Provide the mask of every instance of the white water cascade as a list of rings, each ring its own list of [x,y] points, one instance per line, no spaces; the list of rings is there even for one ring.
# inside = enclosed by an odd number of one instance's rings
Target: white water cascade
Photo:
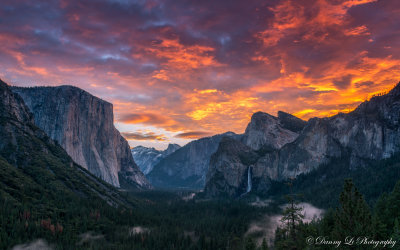
[[[251,167],[249,167],[248,170],[248,181],[246,193],[249,193],[251,191],[252,187],[251,171]]]

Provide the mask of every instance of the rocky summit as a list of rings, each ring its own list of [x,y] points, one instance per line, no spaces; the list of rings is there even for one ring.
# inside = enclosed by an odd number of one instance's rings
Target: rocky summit
[[[132,155],[134,159],[134,160],[142,172],[146,175],[152,171],[153,167],[163,159],[174,152],[181,147],[177,144],[169,144],[166,150],[158,150],[152,147],[150,148],[142,146],[138,146],[131,149]]]
[[[37,87],[29,88],[13,87],[12,90],[24,99],[23,100],[33,114],[35,124],[61,145],[71,157],[74,161],[98,177],[115,186],[120,188],[122,182],[125,186],[141,188],[150,188],[150,185],[133,160],[128,143],[114,126],[113,121],[113,105],[90,94],[78,88],[71,86],[61,86],[57,87]]]
[[[251,172],[252,189],[261,192],[268,190],[270,181],[275,180],[279,181],[305,173],[317,168],[322,164],[327,164],[334,158],[348,159],[348,168],[353,169],[364,167],[370,160],[379,160],[388,158],[400,151],[400,83],[385,95],[376,96],[361,104],[353,111],[349,113],[340,113],[334,116],[325,118],[313,118],[305,122],[286,113],[280,112],[277,117],[259,112],[254,114],[241,141],[230,140],[221,142],[218,149],[211,159],[205,192],[210,196],[226,195],[233,196],[239,196],[245,191],[248,184],[248,176]],[[248,155],[249,161],[242,161],[243,155]],[[229,142],[233,146],[226,146]],[[252,169],[246,174],[248,168]]]
[[[278,117],[273,116],[267,113],[259,112],[253,114],[250,122],[247,127],[242,139],[242,142],[250,147],[255,150],[266,149],[279,149],[284,145],[293,141],[298,137],[298,133],[305,126],[305,122],[298,118],[286,113],[280,111]]]

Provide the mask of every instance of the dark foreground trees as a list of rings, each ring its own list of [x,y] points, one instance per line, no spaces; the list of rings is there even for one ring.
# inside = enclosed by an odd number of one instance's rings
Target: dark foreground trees
[[[382,249],[383,241],[392,240],[387,243],[386,248],[396,249],[400,249],[400,180],[390,194],[382,194],[372,211],[361,194],[350,179],[346,179],[341,193],[339,199],[340,204],[336,210],[328,210],[322,219],[308,223],[299,222],[295,230],[286,226],[278,228],[276,232],[275,245],[275,249]],[[300,210],[287,209],[284,211],[290,214]],[[295,234],[296,238],[290,237],[291,234]],[[337,246],[337,241],[341,243]]]

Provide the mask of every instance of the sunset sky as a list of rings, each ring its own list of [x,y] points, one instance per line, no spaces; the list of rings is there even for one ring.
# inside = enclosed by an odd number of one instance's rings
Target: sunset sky
[[[243,133],[253,112],[262,111],[275,115],[280,110],[292,113],[304,119],[333,115],[339,112],[348,112],[372,95],[392,88],[400,79],[400,0],[346,0],[263,0],[218,1],[194,0],[137,1],[119,0],[43,1],[0,0],[0,78],[13,85],[24,86],[51,85],[74,85],[114,104],[115,124],[132,146],[141,145],[165,148],[168,143],[184,144],[194,139],[227,131]]]

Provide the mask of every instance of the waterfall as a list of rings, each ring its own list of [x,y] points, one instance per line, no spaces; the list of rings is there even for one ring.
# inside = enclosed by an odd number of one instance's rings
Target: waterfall
[[[248,167],[247,176],[247,185],[246,192],[242,193],[239,197],[240,198],[244,197],[244,196],[250,192],[251,192],[252,188],[252,184],[251,171],[251,167]]]
[[[246,193],[249,193],[251,191],[252,187],[251,171],[251,167],[249,167],[248,170],[248,181]]]

